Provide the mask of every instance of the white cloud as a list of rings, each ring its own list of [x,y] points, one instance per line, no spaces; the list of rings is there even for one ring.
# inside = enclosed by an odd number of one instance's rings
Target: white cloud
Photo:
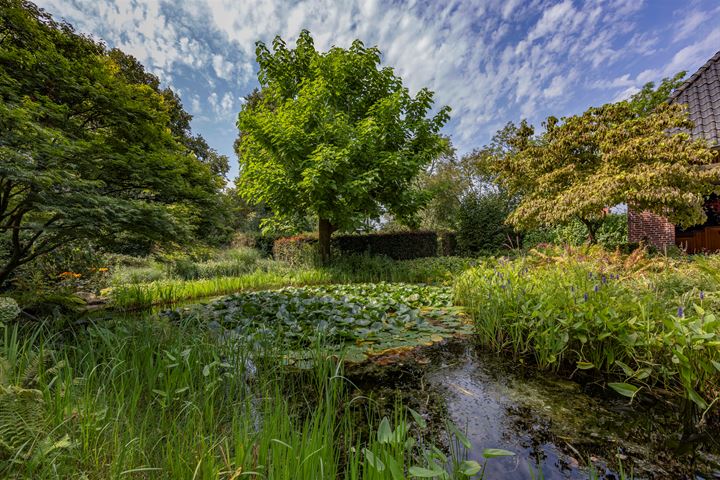
[[[218,77],[226,80],[230,80],[235,69],[233,64],[225,59],[222,55],[214,54],[212,57],[212,63],[215,73]]]
[[[486,142],[498,126],[525,116],[536,123],[549,114],[562,115],[586,108],[589,94],[597,104],[631,94],[645,81],[656,81],[679,70],[696,68],[714,53],[720,44],[720,21],[703,21],[698,12],[705,12],[706,19],[718,18],[718,8],[702,8],[701,2],[712,4],[715,0],[701,0],[673,24],[666,19],[648,29],[644,12],[658,5],[640,0],[451,0],[442,2],[358,0],[298,0],[291,4],[285,0],[199,0],[165,3],[161,0],[40,0],[41,5],[62,13],[82,31],[94,33],[135,56],[163,79],[183,86],[193,113],[208,115],[208,120],[230,125],[242,103],[239,99],[255,86],[255,41],[270,42],[278,34],[291,46],[302,28],[311,30],[318,49],[326,50],[333,45],[348,46],[356,37],[381,49],[384,63],[393,67],[413,92],[424,86],[436,92],[436,103],[453,107],[453,121],[447,129],[462,152]],[[188,81],[189,69],[198,77]]]

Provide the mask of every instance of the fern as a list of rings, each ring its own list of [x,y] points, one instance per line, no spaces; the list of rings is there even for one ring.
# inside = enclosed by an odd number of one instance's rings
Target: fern
[[[45,407],[42,392],[34,389],[28,389],[16,386],[0,386],[0,458],[5,459],[16,457],[23,457],[27,458],[31,455],[37,439],[42,437],[46,427]]]

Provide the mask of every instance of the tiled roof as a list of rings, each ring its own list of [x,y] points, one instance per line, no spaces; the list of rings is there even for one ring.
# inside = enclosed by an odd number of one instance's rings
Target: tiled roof
[[[671,102],[678,103],[684,103],[688,105],[690,118],[694,123],[693,135],[706,138],[716,146],[720,145],[720,50],[713,57],[676,90],[671,96]]]

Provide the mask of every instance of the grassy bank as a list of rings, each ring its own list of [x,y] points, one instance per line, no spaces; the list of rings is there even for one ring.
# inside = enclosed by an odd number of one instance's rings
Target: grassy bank
[[[720,321],[714,313],[720,303],[719,263],[716,257],[686,259],[648,258],[640,251],[629,257],[598,250],[552,248],[544,251],[534,251],[518,260],[491,262],[468,271],[460,278],[455,288],[456,302],[468,308],[474,320],[480,341],[490,348],[510,353],[520,360],[528,360],[542,368],[572,374],[578,370],[609,381],[609,386],[631,398],[642,390],[667,392],[694,405],[702,414],[716,405],[720,394]]]
[[[482,464],[464,461],[461,452],[448,456],[433,446],[422,415],[398,405],[384,416],[361,397],[353,397],[341,365],[327,359],[318,345],[311,370],[293,371],[277,364],[278,351],[271,345],[223,343],[201,331],[148,318],[140,323],[126,320],[93,326],[69,337],[51,336],[41,330],[23,332],[5,327],[0,353],[3,374],[0,389],[0,431],[2,435],[0,472],[4,478],[74,478],[233,479],[251,477],[282,479],[394,479],[412,477],[450,478],[443,468],[456,471],[455,478],[469,478],[462,471],[479,473]],[[489,449],[487,458],[503,454]],[[358,429],[357,419],[362,419],[366,426]]]
[[[475,264],[475,260],[455,257],[426,258],[404,261],[394,261],[388,258],[359,255],[338,258],[330,267],[303,266],[291,268],[283,262],[265,260],[247,268],[252,271],[238,276],[191,279],[168,276],[152,282],[136,282],[118,283],[110,292],[112,307],[122,310],[134,310],[160,305],[169,305],[189,300],[243,291],[285,287],[327,284],[393,282],[410,283],[443,284],[450,283],[456,275]],[[132,268],[116,273],[117,278],[133,278]],[[201,267],[185,267],[189,270],[196,270]],[[141,272],[146,267],[140,267]]]

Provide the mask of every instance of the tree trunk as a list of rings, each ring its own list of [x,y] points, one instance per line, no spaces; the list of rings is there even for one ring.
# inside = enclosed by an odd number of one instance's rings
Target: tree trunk
[[[319,248],[320,260],[323,265],[329,264],[331,257],[331,236],[335,229],[335,227],[331,224],[329,220],[320,217],[319,222]]]
[[[582,223],[586,226],[588,234],[588,245],[596,245],[596,233],[600,226],[602,222],[595,221],[589,220],[583,218],[579,218]]]

